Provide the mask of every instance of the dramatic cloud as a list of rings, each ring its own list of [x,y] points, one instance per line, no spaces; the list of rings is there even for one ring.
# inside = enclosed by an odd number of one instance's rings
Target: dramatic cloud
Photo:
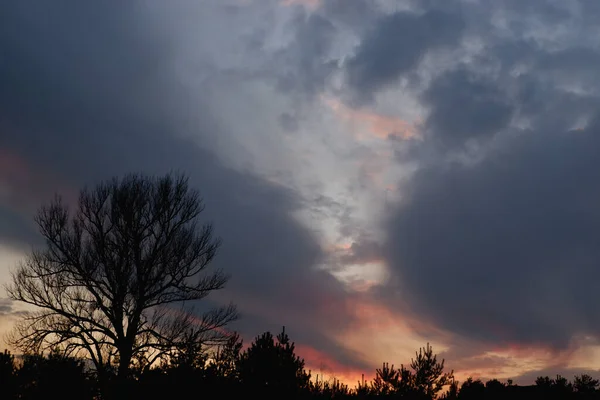
[[[432,110],[426,122],[426,128],[435,138],[440,140],[444,145],[463,144],[466,140],[475,137],[492,135],[506,127],[510,121],[512,107],[507,98],[497,86],[484,79],[480,81],[471,70],[460,69],[447,72],[437,78],[424,93],[424,102],[432,106]]]
[[[497,145],[484,160],[474,165],[448,164],[423,168],[414,176],[406,205],[402,206],[390,226],[392,263],[398,267],[403,282],[402,287],[418,299],[412,304],[436,315],[435,319],[458,333],[492,341],[524,341],[530,343],[540,341],[559,346],[566,346],[572,333],[598,334],[600,316],[592,298],[597,288],[596,279],[600,250],[597,245],[600,222],[597,206],[600,202],[599,173],[596,154],[599,149],[598,125],[594,124],[584,131],[558,132],[521,132]]]
[[[598,89],[586,71],[598,66],[597,49],[572,47],[553,49],[538,44],[530,54],[518,50],[524,47],[520,39],[504,38],[503,42],[481,53],[457,70],[442,73],[432,80],[423,96],[431,110],[424,124],[427,130],[422,147],[435,146],[436,157],[421,161],[421,166],[403,189],[403,198],[387,225],[389,264],[396,273],[396,286],[408,301],[411,312],[437,323],[442,327],[463,337],[498,345],[517,343],[529,346],[546,346],[558,350],[569,348],[575,335],[600,335],[600,316],[594,298],[598,288],[600,253],[598,245],[600,190],[598,152],[600,148],[600,126],[598,122]],[[491,139],[476,146],[457,150],[456,145],[481,136]],[[491,35],[489,41],[498,41],[499,37]]]
[[[291,22],[295,29],[291,45],[275,53],[274,57],[275,69],[270,73],[279,75],[277,81],[277,87],[285,92],[302,93],[313,95],[324,90],[328,77],[336,68],[336,60],[330,59],[329,53],[336,33],[336,29],[330,20],[318,14],[307,14],[303,9],[297,9]]]
[[[370,97],[373,92],[387,84],[393,83],[402,75],[418,65],[427,52],[440,47],[454,45],[459,38],[463,25],[460,16],[439,10],[429,10],[422,14],[418,14],[411,11],[403,11],[384,16],[375,24],[373,28],[361,42],[354,56],[348,61],[347,70],[351,87],[363,96]]]
[[[39,240],[32,218],[37,208],[59,191],[71,202],[80,188],[126,172],[162,173],[183,170],[206,199],[206,215],[225,242],[215,264],[233,275],[227,290],[210,298],[211,302],[236,301],[244,317],[235,325],[247,341],[265,330],[278,331],[284,324],[314,369],[321,363],[345,376],[371,371],[383,361],[406,363],[417,347],[430,341],[460,374],[525,378],[552,367],[560,371],[596,370],[600,365],[583,353],[597,354],[600,326],[594,295],[598,290],[600,255],[600,165],[597,154],[600,149],[600,43],[597,26],[600,9],[596,0],[540,1],[497,0],[405,1],[294,0],[173,2],[109,1],[94,5],[65,1],[0,4],[0,282],[8,279],[8,268]],[[13,305],[0,302],[0,311]]]
[[[227,290],[218,300],[238,302],[244,318],[240,324],[250,336],[278,325],[289,324],[297,339],[322,351],[336,351],[327,333],[337,331],[350,321],[342,305],[345,294],[341,283],[326,273],[312,268],[325,258],[314,233],[301,225],[293,215],[303,204],[303,198],[295,191],[245,172],[230,169],[216,156],[198,145],[204,139],[228,134],[201,108],[211,100],[192,105],[186,103],[186,91],[179,86],[177,72],[172,68],[168,42],[152,26],[150,17],[137,8],[141,4],[133,2],[117,7],[109,2],[85,7],[75,2],[59,2],[32,9],[20,3],[0,6],[2,33],[0,43],[5,61],[0,64],[0,111],[2,162],[20,161],[11,171],[32,178],[27,181],[16,181],[3,174],[1,183],[8,193],[0,198],[1,233],[3,242],[28,246],[34,241],[31,219],[36,208],[56,191],[67,195],[85,184],[92,185],[102,179],[129,172],[162,173],[180,169],[190,175],[192,185],[200,190],[206,202],[206,219],[213,222],[224,243],[216,263],[234,277]],[[191,128],[181,111],[192,106],[197,107],[195,121],[201,124]],[[11,191],[18,193],[20,200],[34,204],[35,208],[23,210],[10,198]],[[58,176],[53,185],[40,185],[46,176]],[[351,365],[350,359],[340,350],[337,356]],[[326,308],[326,304],[341,305],[337,308]],[[265,320],[269,323],[261,326],[257,322]],[[32,185],[30,190],[19,183]]]

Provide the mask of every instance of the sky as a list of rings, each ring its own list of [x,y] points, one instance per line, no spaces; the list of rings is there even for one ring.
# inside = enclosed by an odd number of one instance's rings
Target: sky
[[[159,175],[183,170],[206,201],[205,220],[212,222],[223,244],[214,264],[232,274],[226,289],[208,298],[213,304],[233,300],[243,317],[232,326],[248,341],[266,330],[278,332],[284,325],[311,371],[353,383],[363,374],[370,379],[382,362],[405,365],[419,348],[429,342],[457,377],[512,378],[518,383],[531,383],[538,375],[600,373],[600,156],[600,80],[596,79],[600,63],[600,2],[594,0],[173,0],[80,2],[63,0],[49,1],[0,2],[0,283],[8,282],[10,269],[41,241],[33,221],[36,210],[58,193],[73,200],[82,187],[131,172]],[[23,309],[0,292],[0,333],[7,331]]]

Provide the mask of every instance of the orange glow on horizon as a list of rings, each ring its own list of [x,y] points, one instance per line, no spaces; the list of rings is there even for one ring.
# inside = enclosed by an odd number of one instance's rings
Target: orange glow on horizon
[[[314,380],[318,375],[320,380],[323,379],[327,380],[331,379],[335,379],[353,388],[364,373],[366,377],[366,371],[349,367],[339,362],[328,354],[317,350],[312,347],[300,344],[296,344],[296,353],[305,360],[305,369],[310,372]]]

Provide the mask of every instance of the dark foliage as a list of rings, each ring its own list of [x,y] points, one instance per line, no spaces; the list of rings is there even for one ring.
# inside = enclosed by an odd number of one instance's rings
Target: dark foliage
[[[29,399],[58,398],[68,400],[80,400],[93,399],[97,392],[97,385],[91,374],[86,371],[83,361],[69,357],[65,357],[57,353],[52,353],[46,356],[38,355],[24,355],[19,361],[6,350],[0,360],[2,370],[0,379],[1,387],[0,397],[4,399]]]
[[[240,382],[252,391],[266,397],[279,398],[283,395],[287,398],[297,398],[308,390],[309,386],[310,375],[304,369],[304,360],[295,355],[295,346],[284,330],[275,339],[270,332],[266,332],[257,338],[241,356],[239,362],[239,368]]]
[[[421,399],[428,399],[435,398],[440,391],[445,387],[451,385],[454,381],[452,372],[444,373],[444,360],[438,362],[437,357],[433,352],[432,346],[428,345],[421,349],[416,353],[416,357],[410,362],[410,369],[401,365],[399,369],[395,369],[393,365],[390,367],[388,363],[384,363],[381,369],[376,369],[376,376],[372,384],[371,393],[378,395],[389,395],[397,397],[407,397]]]
[[[457,382],[450,373],[444,373],[442,363],[437,361],[429,345],[421,349],[408,368],[402,366],[398,369],[386,363],[380,369],[376,369],[374,379],[370,381],[363,379],[353,388],[335,380],[311,379],[311,375],[305,369],[303,360],[295,354],[294,344],[283,330],[276,338],[269,331],[257,337],[245,351],[239,335],[233,333],[228,341],[218,346],[209,348],[198,347],[190,351],[196,352],[145,369],[125,380],[117,379],[99,382],[93,369],[86,369],[82,361],[55,353],[47,355],[26,355],[17,359],[8,352],[0,353],[0,398],[9,400],[53,398],[68,399],[140,399],[144,400],[202,398],[242,399],[247,398],[270,399],[395,399],[418,400],[439,398],[445,400],[481,400],[510,399],[523,400],[552,399],[577,400],[600,399],[597,380],[587,374],[575,376],[572,382],[559,375],[555,378],[539,377],[532,386],[518,386],[509,381],[505,383],[495,379],[485,382],[470,378],[461,383]]]
[[[16,369],[14,357],[11,353],[6,350],[5,349],[4,353],[0,353],[0,389],[2,393],[2,398],[6,398],[11,399],[15,397],[17,392],[17,388]]]

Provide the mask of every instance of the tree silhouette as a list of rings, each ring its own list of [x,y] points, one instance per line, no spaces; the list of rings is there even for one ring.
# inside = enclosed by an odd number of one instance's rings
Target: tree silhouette
[[[496,379],[488,380],[485,385],[486,389],[486,399],[493,400],[499,400],[505,398],[506,394],[505,390],[506,386],[505,384]]]
[[[600,383],[597,379],[592,378],[591,376],[586,374],[575,376],[573,383],[573,390],[579,394],[588,396],[596,392],[597,388]]]
[[[415,393],[414,380],[414,376],[410,370],[406,369],[403,365],[398,369],[394,368],[393,364],[390,368],[389,363],[383,363],[382,368],[380,369],[376,369],[376,376],[372,383],[372,392],[377,395],[381,396],[390,395],[407,396]]]
[[[486,388],[483,382],[478,379],[474,380],[470,376],[461,386],[460,391],[458,397],[459,400],[472,400],[483,399],[485,395],[485,390]]]
[[[199,225],[198,218],[204,207],[198,192],[189,188],[187,177],[168,175],[158,178],[141,175],[128,175],[122,179],[114,178],[90,190],[86,188],[81,191],[76,209],[71,212],[58,195],[50,205],[41,208],[35,220],[46,243],[44,250],[36,250],[13,272],[12,283],[6,288],[10,297],[37,307],[37,311],[29,313],[18,323],[12,337],[12,344],[31,354],[51,349],[60,350],[67,354],[90,357],[100,374],[116,364],[118,376],[127,376],[133,363],[148,365],[192,340],[206,342],[224,339],[219,329],[236,317],[235,308],[231,305],[209,311],[199,318],[195,318],[187,302],[202,299],[212,291],[223,288],[228,279],[221,271],[206,274],[205,270],[216,254],[220,241],[214,238],[211,224]]]
[[[547,389],[551,388],[554,383],[552,379],[548,376],[538,376],[540,377],[536,378],[535,385],[539,388]]]
[[[409,396],[427,399],[434,399],[444,387],[453,383],[453,372],[444,373],[444,360],[438,362],[432,348],[428,343],[426,347],[420,348],[415,357],[411,361],[409,369],[401,365],[399,369],[395,369],[393,365],[390,368],[388,363],[384,363],[381,369],[376,369],[376,376],[372,384],[373,392],[378,395],[388,395]]]
[[[16,394],[16,382],[15,378],[16,372],[16,368],[15,364],[14,357],[7,349],[2,353],[0,353],[0,393],[2,398],[9,399],[13,399]]]
[[[242,353],[243,341],[238,333],[234,333],[224,344],[218,347],[210,362],[209,361],[208,369],[210,373],[217,377],[231,380],[239,378],[239,368],[240,358]]]
[[[355,394],[359,397],[366,397],[374,393],[373,384],[371,384],[367,381],[365,380],[364,375],[365,374],[362,374],[360,382],[359,380],[355,389]]]
[[[552,396],[553,388],[555,381],[548,376],[538,376],[535,381],[535,385],[539,394],[544,397],[548,398]]]
[[[22,366],[18,369],[17,378],[19,385],[20,399],[29,399],[54,398],[79,400],[92,399],[94,395],[93,383],[89,380],[82,361],[69,357],[65,357],[53,351],[47,356],[36,354],[24,356]]]
[[[453,371],[446,373],[444,371],[444,360],[438,363],[437,357],[433,352],[432,347],[427,343],[426,347],[420,349],[416,356],[411,362],[410,366],[414,372],[414,386],[417,392],[427,398],[432,399],[436,397],[443,387],[450,384],[453,378]]]
[[[276,337],[267,332],[257,337],[246,351],[242,351],[242,342],[238,334],[233,334],[215,350],[200,347],[190,348],[190,354],[183,353],[142,371],[131,380],[125,381],[117,379],[104,386],[96,374],[90,374],[83,360],[53,352],[48,355],[28,354],[17,360],[7,351],[0,353],[0,398],[30,400],[42,398],[79,399],[85,400],[140,399],[191,398],[190,394],[203,394],[210,393],[219,398],[302,399],[338,400],[354,398],[359,399],[395,399],[420,400],[428,397],[426,390],[418,389],[416,378],[420,366],[427,364],[439,365],[432,353],[428,362],[415,365],[414,358],[410,370],[402,366],[398,369],[386,363],[376,371],[376,378],[367,382],[363,376],[354,389],[338,380],[310,379],[310,372],[305,372],[303,360],[296,355],[294,345],[284,331]],[[533,385],[526,386],[514,385],[511,380],[506,384],[494,379],[484,382],[469,377],[460,387],[453,377],[449,378],[448,390],[435,398],[446,400],[542,399],[546,400],[599,399],[598,380],[584,374],[575,377],[573,384],[558,374],[555,379],[540,376]],[[420,349],[422,354],[428,354],[428,347]]]
[[[359,381],[359,387],[352,391],[349,386],[334,378],[330,380],[319,379],[317,374],[316,380],[309,382],[309,389],[310,395],[315,398],[330,399],[347,397],[353,394],[359,394],[362,387]]]
[[[452,379],[448,391],[441,396],[440,398],[443,400],[456,400],[458,399],[459,389],[458,382],[454,379]]]
[[[293,397],[308,389],[310,376],[304,369],[304,360],[295,355],[295,346],[286,333],[284,328],[275,341],[273,336],[270,332],[266,332],[259,336],[241,356],[239,373],[241,382],[254,392],[266,395]]]
[[[381,396],[396,393],[398,389],[400,378],[400,370],[396,369],[393,364],[390,368],[389,363],[383,363],[382,368],[376,370],[376,375],[374,380],[372,384],[374,393]]]
[[[205,345],[202,341],[198,341],[193,335],[186,335],[180,343],[179,343],[170,351],[168,360],[170,368],[187,369],[191,370],[198,369],[203,369],[205,368],[208,357],[207,349]]]
[[[573,385],[564,377],[560,375],[557,375],[553,383],[553,389],[552,398],[557,399],[561,399],[568,398],[572,394],[573,390]]]

